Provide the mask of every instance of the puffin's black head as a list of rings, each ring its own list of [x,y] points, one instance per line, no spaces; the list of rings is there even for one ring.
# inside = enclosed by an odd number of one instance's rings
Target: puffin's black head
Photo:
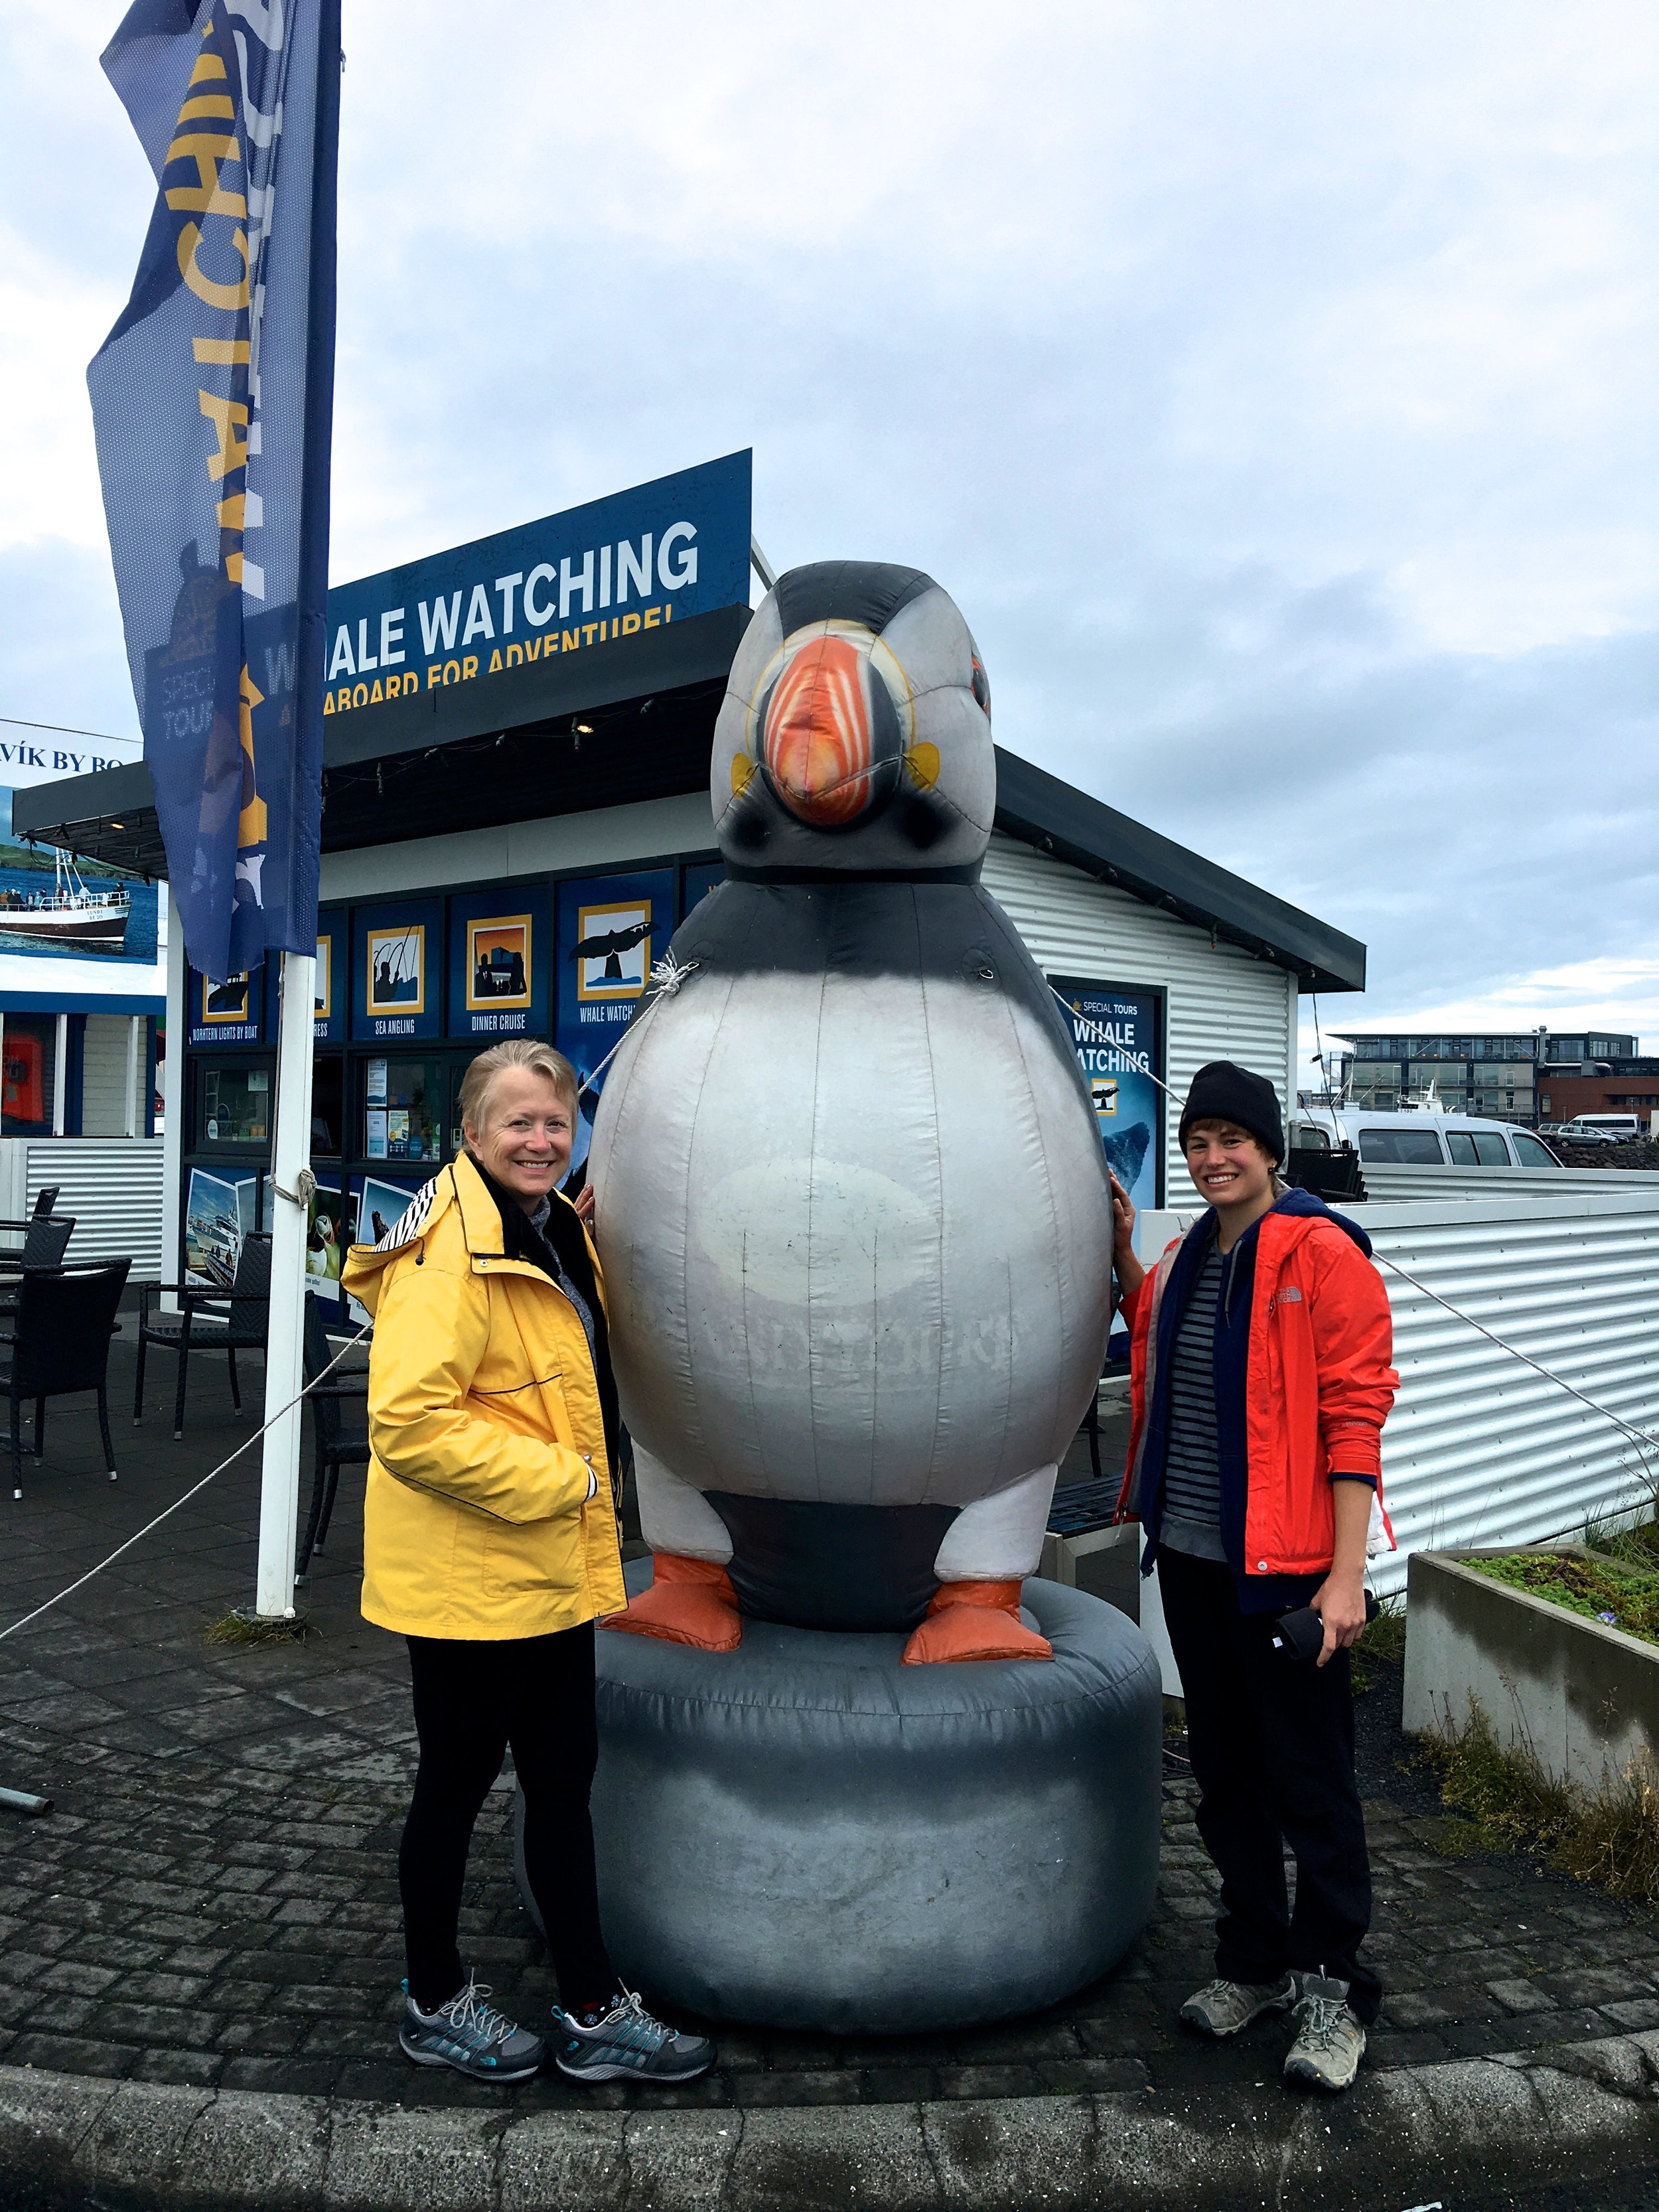
[[[990,731],[988,685],[974,642],[951,599],[923,572],[885,564],[842,562],[803,567],[781,576],[752,620],[732,671],[715,734],[711,783],[720,842],[728,860],[741,866],[877,873],[962,869],[982,859],[994,808],[994,757]]]

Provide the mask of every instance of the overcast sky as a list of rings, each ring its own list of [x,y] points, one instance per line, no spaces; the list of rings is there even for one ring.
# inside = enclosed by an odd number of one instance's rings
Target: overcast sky
[[[1368,943],[1371,989],[1321,1003],[1325,1028],[1604,1023],[1659,1036],[1656,212],[1659,9],[1641,4],[867,4],[574,9],[558,0],[346,0],[332,575],[343,580],[745,446],[755,448],[756,531],[777,566],[839,554],[917,562],[953,592],[988,659],[999,741]],[[118,734],[136,732],[96,478],[83,369],[127,296],[154,191],[137,143],[96,62],[121,5],[0,0],[0,714]]]

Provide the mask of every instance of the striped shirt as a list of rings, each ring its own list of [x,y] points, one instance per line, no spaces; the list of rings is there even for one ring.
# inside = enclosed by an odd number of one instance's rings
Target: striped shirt
[[[1226,1559],[1220,1528],[1220,1479],[1214,1366],[1215,1329],[1224,1276],[1224,1260],[1213,1242],[1195,1279],[1172,1347],[1170,1405],[1160,1542],[1176,1551],[1218,1561]]]

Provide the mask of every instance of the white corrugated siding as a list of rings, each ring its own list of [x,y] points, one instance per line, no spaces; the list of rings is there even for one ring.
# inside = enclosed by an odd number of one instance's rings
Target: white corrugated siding
[[[1383,1433],[1384,1492],[1399,1549],[1372,1562],[1374,1583],[1382,1593],[1403,1588],[1410,1551],[1458,1545],[1526,1544],[1581,1532],[1588,1521],[1643,1506],[1659,1484],[1659,1445],[1639,1446],[1606,1418],[1470,1327],[1382,1264],[1392,1310],[1400,1392]],[[1393,1261],[1463,1313],[1647,1435],[1659,1437],[1659,1194],[1632,1193],[1348,1208],[1367,1230],[1380,1262]],[[1171,1235],[1195,1217],[1190,1211],[1147,1225]]]
[[[123,1138],[126,1132],[127,1080],[131,1020],[129,1017],[92,1014],[87,1017],[82,1055],[82,1095],[81,1129],[84,1138]]]
[[[1286,1106],[1292,1096],[1296,994],[1291,974],[1224,941],[1212,948],[1209,933],[1000,833],[993,836],[982,876],[986,887],[1006,909],[1040,966],[1046,970],[1168,990],[1167,1080],[1177,1098],[1183,1097],[1196,1067],[1217,1057],[1234,1060],[1271,1078]],[[1173,1200],[1185,1200],[1192,1192],[1176,1141],[1176,1113],[1166,1115],[1166,1188]]]
[[[32,1212],[39,1191],[53,1183],[60,1187],[53,1212],[73,1216],[76,1224],[65,1258],[70,1261],[99,1261],[131,1256],[131,1281],[161,1279],[163,1139],[78,1139],[9,1140],[27,1152],[23,1181],[26,1211]]]
[[[1369,1199],[1380,1201],[1433,1203],[1452,1199],[1510,1198],[1525,1195],[1555,1197],[1580,1194],[1597,1196],[1644,1190],[1659,1203],[1659,1171],[1638,1170],[1433,1166],[1361,1162],[1361,1174]]]

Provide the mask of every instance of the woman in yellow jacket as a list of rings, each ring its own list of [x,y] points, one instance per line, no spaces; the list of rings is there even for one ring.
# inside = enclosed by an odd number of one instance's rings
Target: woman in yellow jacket
[[[362,1610],[368,1620],[407,1638],[421,1759],[398,1861],[409,1970],[401,2045],[411,2060],[500,2082],[526,2079],[545,2062],[546,2045],[492,2007],[457,1949],[459,1911],[471,1831],[510,1744],[526,1805],[525,1861],[560,1981],[553,2055],[561,2070],[578,2080],[690,2079],[712,2063],[712,2045],[657,2022],[615,1977],[601,1936],[588,1798],[596,1762],[594,1622],[626,1604],[613,1491],[618,1431],[599,1261],[586,1231],[592,1192],[573,1206],[559,1193],[575,1131],[577,1090],[571,1064],[545,1044],[516,1041],[486,1050],[466,1070],[460,1102],[466,1152],[422,1188],[377,1246],[352,1248],[343,1280],[373,1315]]]

